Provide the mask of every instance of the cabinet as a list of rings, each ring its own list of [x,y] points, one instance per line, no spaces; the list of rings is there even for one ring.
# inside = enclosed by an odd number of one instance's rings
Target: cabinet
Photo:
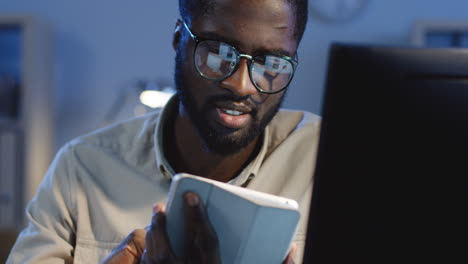
[[[52,47],[51,35],[48,27],[39,20],[33,17],[25,15],[0,15],[0,229],[20,229],[24,222],[24,209],[27,202],[34,196],[41,181],[51,161],[53,149],[54,120],[53,116]]]

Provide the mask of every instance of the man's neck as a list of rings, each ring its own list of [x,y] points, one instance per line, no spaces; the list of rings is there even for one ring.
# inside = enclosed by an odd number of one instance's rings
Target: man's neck
[[[169,133],[164,133],[166,145],[165,152],[168,160],[176,173],[184,172],[224,182],[227,182],[239,174],[246,165],[258,154],[259,146],[259,137],[247,146],[237,153],[225,156],[223,156],[210,152],[205,148],[201,139],[197,133],[191,121],[188,116],[177,113],[175,122],[167,125],[172,127],[172,131],[164,130]]]

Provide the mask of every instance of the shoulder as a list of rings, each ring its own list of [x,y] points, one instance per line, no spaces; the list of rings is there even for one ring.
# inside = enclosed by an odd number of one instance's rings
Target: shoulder
[[[157,121],[160,114],[160,110],[156,110],[156,111],[146,115],[119,122],[114,124],[94,131],[74,139],[68,144],[69,146],[92,145],[110,149],[125,148],[132,146],[142,140],[146,143],[149,141],[153,141],[153,137]]]
[[[281,109],[272,120],[269,125],[271,132],[285,135],[305,129],[319,129],[321,117],[315,114],[306,111],[302,111],[285,109]]]
[[[156,125],[159,120],[161,110],[157,110],[149,114],[139,117],[123,121],[104,128],[99,129],[88,134],[76,138],[65,145],[59,154],[63,154],[80,163],[90,165],[95,164],[96,168],[101,163],[105,162],[110,163],[118,162],[124,164],[141,167],[150,163],[155,160],[155,137]]]
[[[314,141],[318,138],[320,130],[321,117],[312,113],[304,111],[281,109],[272,120],[268,126],[270,135],[270,146],[274,148],[285,141],[289,141],[294,138],[297,141]]]

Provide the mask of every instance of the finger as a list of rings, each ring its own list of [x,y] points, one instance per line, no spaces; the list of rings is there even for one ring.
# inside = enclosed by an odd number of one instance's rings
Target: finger
[[[219,244],[217,235],[209,220],[207,213],[206,208],[198,195],[193,192],[188,192],[184,194],[185,202],[185,209],[187,220],[187,232],[188,236],[185,240],[189,243],[187,247],[189,251],[189,254],[193,255],[203,263],[219,263],[220,258],[219,251]]]
[[[110,255],[102,262],[105,264],[130,263],[138,263],[143,253],[145,246],[145,241],[146,229],[136,229],[126,237],[122,243],[114,249]]]
[[[153,214],[151,224],[148,229],[146,236],[146,248],[142,262],[145,263],[151,262],[152,263],[171,263],[175,262],[176,258],[171,246],[167,232],[166,225],[166,216],[164,212],[164,207],[160,204],[156,204],[153,208],[154,213]]]
[[[291,248],[286,258],[283,262],[283,264],[294,264],[295,262],[296,257],[297,253],[297,245],[294,241],[293,244],[292,243]]]
[[[157,203],[153,204],[152,210],[153,214],[155,214],[159,212],[164,212],[165,214],[165,204],[163,203]],[[146,226],[145,229],[147,231],[149,231],[151,226],[151,222],[150,225]]]
[[[158,203],[153,205],[152,212],[153,210],[152,218],[151,222],[149,226],[147,226],[147,231],[152,232],[146,236],[151,238],[152,239],[147,239],[147,244],[149,248],[154,248],[154,241],[153,236],[158,234],[156,233],[161,230],[166,228],[165,224],[164,218],[162,221],[164,221],[164,222],[161,222],[161,219],[158,223],[158,213],[165,215],[165,207],[163,203]]]
[[[161,212],[165,213],[165,204],[163,203],[157,203],[153,205],[153,213]]]
[[[184,194],[185,202],[185,207],[186,215],[188,219],[187,226],[193,239],[201,239],[198,236],[206,237],[207,239],[211,238],[217,238],[216,234],[209,220],[207,213],[206,208],[200,198],[196,193],[192,192],[188,192]],[[210,248],[215,245],[206,245],[207,248]],[[212,240],[218,240],[214,239]]]

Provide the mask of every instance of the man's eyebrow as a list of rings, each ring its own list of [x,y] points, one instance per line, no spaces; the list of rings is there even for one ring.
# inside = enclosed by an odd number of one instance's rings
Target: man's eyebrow
[[[232,39],[227,38],[223,36],[213,32],[202,32],[201,34],[200,32],[198,36],[200,39],[213,40],[224,42],[233,46],[237,48],[239,48],[240,42]]]
[[[224,42],[236,48],[239,52],[243,53],[244,52],[240,47],[240,42],[232,39],[227,38],[223,36],[213,32],[201,32],[203,33],[199,33],[198,37],[201,39],[210,40],[214,40]],[[279,55],[291,57],[291,55],[288,51],[281,49],[258,49],[253,52],[252,56],[270,54],[275,55]]]
[[[279,55],[291,57],[291,55],[288,51],[281,49],[258,49],[257,51],[256,49],[254,56],[258,54],[259,55],[271,54],[274,55]]]

